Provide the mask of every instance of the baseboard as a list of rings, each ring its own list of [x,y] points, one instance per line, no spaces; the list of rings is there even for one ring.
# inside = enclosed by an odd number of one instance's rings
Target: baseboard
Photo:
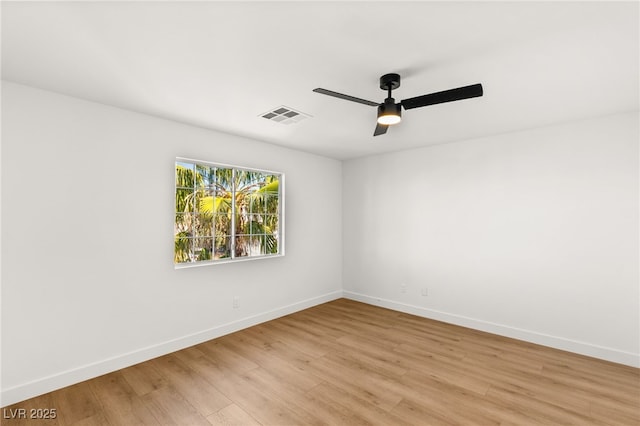
[[[640,367],[640,355],[582,342],[536,332],[484,321],[395,301],[344,290],[343,293],[345,298],[410,314],[495,334],[554,348],[638,368]]]
[[[276,309],[230,322],[182,337],[140,349],[97,362],[62,372],[14,387],[2,390],[0,401],[0,408],[71,385],[115,371],[213,339],[268,321],[287,315],[324,303],[341,298],[343,294],[342,290],[336,291],[281,307]]]

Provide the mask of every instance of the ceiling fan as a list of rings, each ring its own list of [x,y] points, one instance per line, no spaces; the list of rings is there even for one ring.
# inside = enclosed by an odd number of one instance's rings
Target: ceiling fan
[[[483,90],[481,83],[428,94],[406,99],[396,104],[392,94],[392,90],[400,87],[400,74],[392,73],[380,76],[380,89],[388,91],[388,96],[383,103],[378,103],[329,90],[321,88],[313,89],[313,92],[319,93],[362,104],[371,106],[378,107],[377,120],[377,124],[373,135],[376,136],[386,133],[389,126],[401,122],[401,111],[403,107],[406,110],[421,107],[465,99],[482,96]]]

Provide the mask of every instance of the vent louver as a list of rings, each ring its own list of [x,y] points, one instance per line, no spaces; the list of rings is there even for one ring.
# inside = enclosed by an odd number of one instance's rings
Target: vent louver
[[[283,124],[289,125],[290,124],[296,123],[307,118],[312,117],[309,115],[285,106],[280,106],[271,110],[259,115],[263,118]]]

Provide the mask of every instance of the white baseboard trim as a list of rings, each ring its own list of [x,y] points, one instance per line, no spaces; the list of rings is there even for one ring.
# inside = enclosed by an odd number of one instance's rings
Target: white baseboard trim
[[[343,297],[342,289],[298,302],[265,312],[230,322],[205,330],[137,350],[59,373],[10,388],[2,390],[0,398],[0,408],[71,385],[115,371],[213,339],[296,312]]]
[[[343,297],[349,299],[401,312],[478,330],[554,348],[630,366],[640,368],[640,355],[578,341],[568,339],[480,320],[395,301],[344,290]]]

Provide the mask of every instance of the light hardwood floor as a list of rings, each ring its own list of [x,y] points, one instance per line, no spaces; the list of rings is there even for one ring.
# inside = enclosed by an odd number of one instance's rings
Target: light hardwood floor
[[[591,425],[640,425],[640,370],[342,299],[303,311],[4,408],[5,413],[18,409],[56,408],[56,420],[2,420],[5,425],[126,425],[295,425],[318,424],[353,425],[429,425],[452,424],[475,425],[507,424],[516,425]]]

